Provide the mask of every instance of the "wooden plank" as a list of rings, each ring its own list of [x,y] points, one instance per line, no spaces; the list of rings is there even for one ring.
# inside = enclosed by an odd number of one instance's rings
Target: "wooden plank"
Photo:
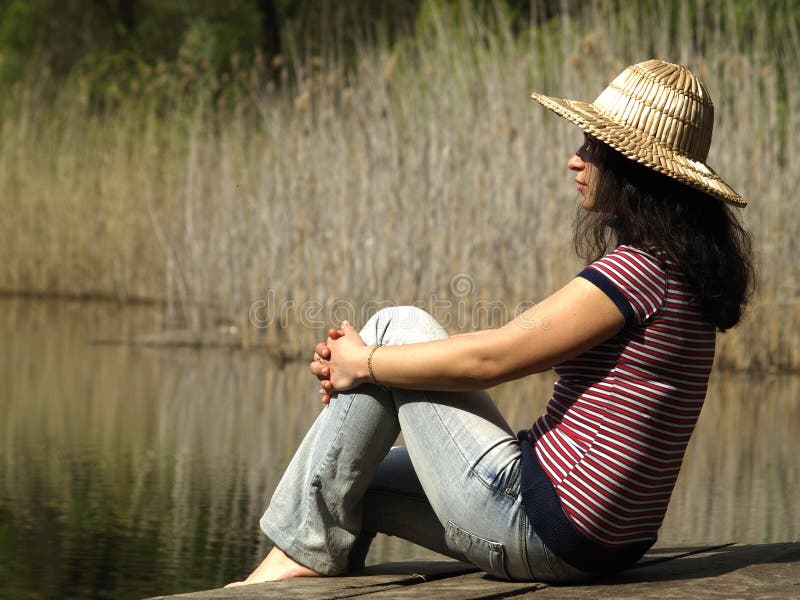
[[[450,560],[396,563],[371,567],[353,576],[333,578],[303,579],[172,596],[176,599],[227,598],[240,600],[262,598],[286,598],[290,600],[311,597],[326,600],[363,597],[367,600],[382,600],[390,598],[435,598],[439,600],[496,600],[502,598],[541,600],[555,599],[586,600],[600,598],[628,599],[685,598],[800,598],[800,542],[754,545],[730,545],[694,548],[655,548],[635,567],[615,577],[575,586],[552,586],[536,582],[510,582],[493,579],[468,565]]]
[[[775,599],[800,598],[800,543],[786,543],[743,546],[734,545],[629,570],[612,579],[603,580],[580,586],[551,586],[515,596],[520,600],[594,600],[598,598],[610,598],[625,600],[682,598],[744,598]],[[484,599],[492,598],[488,594]]]
[[[272,598],[280,598],[290,600],[312,597],[321,600],[329,600],[355,597],[385,590],[391,590],[413,585],[478,572],[474,566],[442,557],[442,560],[428,559],[421,561],[405,561],[371,566],[344,577],[314,578],[301,578],[290,580],[193,592],[178,595],[154,597],[148,600],[162,600],[166,599],[183,600],[214,598],[237,600]]]
[[[434,597],[438,600],[485,600],[494,598],[518,597],[523,598],[552,586],[539,582],[512,582],[494,579],[481,572],[473,574],[441,580],[433,584],[377,592],[369,596],[369,600],[381,600],[392,598]],[[732,544],[695,547],[657,547],[650,550],[635,567],[649,566],[700,553],[716,550]]]
[[[366,596],[370,600],[387,600],[392,598],[405,599],[417,598],[421,599],[434,598],[438,600],[490,600],[494,598],[518,597],[527,597],[527,594],[537,593],[549,587],[546,583],[534,582],[516,582],[494,579],[482,572],[478,572],[457,577],[448,578],[434,582],[426,583],[389,590],[381,590]]]
[[[651,580],[656,577],[666,580],[674,580],[700,577],[707,578],[720,577],[732,572],[751,567],[762,567],[766,569],[768,565],[800,566],[800,542],[781,543],[754,545],[727,545],[684,556],[672,561],[654,564],[632,569],[623,574],[627,580]],[[800,567],[796,571],[800,578]]]
[[[675,559],[718,550],[734,545],[734,542],[722,544],[709,544],[690,547],[657,546],[649,550],[632,568],[640,568],[653,565],[662,562],[666,562]]]
[[[496,600],[502,598],[513,598],[523,600],[594,600],[598,598],[644,599],[679,598],[800,598],[800,543],[751,546],[726,545],[703,548],[657,548],[644,559],[642,564],[613,578],[575,586],[554,586],[533,582],[511,582],[496,580],[480,572],[392,590],[377,590],[368,596],[369,600],[387,600],[391,598],[435,598],[439,600]]]

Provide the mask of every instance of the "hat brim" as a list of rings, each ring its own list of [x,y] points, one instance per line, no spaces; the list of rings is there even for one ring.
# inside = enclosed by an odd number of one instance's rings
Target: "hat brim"
[[[738,207],[746,206],[746,201],[719,177],[714,170],[704,163],[683,155],[664,145],[656,139],[627,125],[617,122],[597,109],[593,104],[548,96],[533,92],[531,98],[579,127],[589,134],[610,146],[632,160],[678,181]]]

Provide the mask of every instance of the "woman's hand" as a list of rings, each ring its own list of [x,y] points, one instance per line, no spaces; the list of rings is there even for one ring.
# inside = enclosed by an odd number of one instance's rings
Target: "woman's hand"
[[[328,405],[332,394],[325,390],[330,386],[330,367],[326,362],[331,356],[330,350],[326,342],[319,342],[316,346],[313,360],[309,366],[311,373],[316,376],[320,382],[321,388],[319,391],[322,403]],[[337,339],[345,334],[342,330],[332,329],[328,329],[328,339]]]
[[[344,321],[341,329],[331,329],[328,333],[329,337],[326,342],[321,342],[316,346],[315,359],[310,366],[311,372],[319,379],[321,387],[320,392],[323,404],[328,404],[332,396],[337,392],[353,388],[369,378],[366,372],[367,354],[367,348],[357,332],[349,322]]]
[[[343,321],[340,332],[343,334],[329,337],[326,343],[331,355],[327,362],[330,369],[329,386],[322,385],[329,392],[335,392],[347,390],[357,386],[368,379],[367,368],[367,347],[355,329],[348,321]]]

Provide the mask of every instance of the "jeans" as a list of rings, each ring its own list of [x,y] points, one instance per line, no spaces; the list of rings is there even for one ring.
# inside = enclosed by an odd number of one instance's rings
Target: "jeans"
[[[337,575],[362,565],[371,540],[377,532],[396,536],[473,565],[496,578],[521,580],[572,581],[585,579],[585,575],[551,554],[533,531],[522,508],[520,494],[520,446],[514,434],[486,392],[436,392],[381,388],[368,383],[334,397],[312,426],[286,470],[259,524],[266,535],[290,557],[322,574]],[[413,307],[394,307],[378,311],[359,332],[367,345],[396,345],[447,338],[445,330],[428,313]],[[391,448],[401,430],[406,446]]]

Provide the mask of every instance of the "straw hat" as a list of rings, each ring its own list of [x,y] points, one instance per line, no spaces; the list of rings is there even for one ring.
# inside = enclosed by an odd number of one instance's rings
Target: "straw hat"
[[[737,206],[746,206],[746,201],[721,179],[706,163],[712,135],[714,108],[709,95],[702,82],[685,67],[658,60],[651,60],[628,67],[607,87],[593,103],[588,103],[551,97],[533,92],[532,98],[634,161],[708,194]]]

